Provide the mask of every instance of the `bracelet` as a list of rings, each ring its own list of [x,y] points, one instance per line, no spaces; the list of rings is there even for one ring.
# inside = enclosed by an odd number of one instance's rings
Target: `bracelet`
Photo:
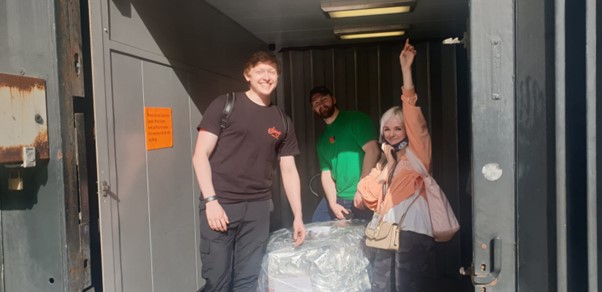
[[[213,196],[210,196],[203,199],[203,202],[206,203],[216,200],[217,200],[217,198],[214,194]]]

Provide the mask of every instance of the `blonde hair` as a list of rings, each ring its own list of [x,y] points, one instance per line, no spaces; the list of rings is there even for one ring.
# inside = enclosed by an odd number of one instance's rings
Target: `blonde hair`
[[[403,123],[403,114],[401,106],[394,106],[386,111],[382,116],[380,120],[380,130],[379,141],[381,144],[386,142],[384,138],[384,126],[387,121],[395,117],[399,119]],[[376,165],[377,169],[382,170],[385,165],[387,164],[387,160],[385,156],[381,153],[380,158]]]
[[[384,124],[389,120],[394,117],[397,117],[402,123],[403,125],[403,115],[402,108],[399,106],[394,106],[386,111],[382,116],[380,120],[380,131],[379,140],[380,144],[385,142],[384,135]]]

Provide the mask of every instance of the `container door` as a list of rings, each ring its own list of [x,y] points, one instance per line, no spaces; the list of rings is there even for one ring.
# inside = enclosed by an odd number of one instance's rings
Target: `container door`
[[[475,285],[475,291],[514,291],[516,287],[515,270],[516,264],[515,211],[515,121],[514,110],[515,106],[514,85],[514,1],[510,0],[500,1],[470,1],[470,41],[469,56],[472,92],[472,132],[473,214],[473,281]]]
[[[191,163],[194,125],[192,121],[200,121],[200,114],[188,94],[189,71],[176,67],[159,54],[150,53],[140,48],[154,49],[146,23],[142,23],[134,5],[128,1],[90,1],[91,42],[98,164],[99,203],[103,277],[104,291],[196,291],[201,285],[198,245],[198,193]]]

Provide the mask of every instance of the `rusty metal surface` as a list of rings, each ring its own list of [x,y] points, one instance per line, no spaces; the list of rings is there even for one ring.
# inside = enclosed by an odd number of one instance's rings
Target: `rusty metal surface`
[[[37,78],[4,74],[0,73],[0,124],[3,128],[0,134],[0,163],[18,163],[22,161],[22,152],[23,147],[27,146],[36,148],[36,159],[49,159],[49,154],[48,133],[46,107],[46,86],[44,80]]]

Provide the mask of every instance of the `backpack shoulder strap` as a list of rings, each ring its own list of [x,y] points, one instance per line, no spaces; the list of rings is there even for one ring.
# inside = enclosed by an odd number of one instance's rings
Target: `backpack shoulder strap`
[[[233,93],[228,93],[226,97],[226,102],[222,113],[222,117],[220,121],[220,134],[225,128],[228,121],[231,113],[233,109],[236,98],[236,96],[235,92],[231,92]]]
[[[410,147],[406,147],[406,156],[413,167],[422,177],[428,177],[430,176],[424,165],[416,155],[411,151]]]
[[[279,156],[280,156],[280,152],[283,146],[284,142],[287,137],[289,124],[288,125],[288,120],[286,116],[283,112],[280,107],[276,106],[277,109],[282,119],[284,129],[283,130],[283,136],[282,140],[277,147],[276,156],[276,161]]]
[[[288,121],[288,120],[286,116],[280,108],[280,107],[277,106],[277,108],[282,119],[283,124],[284,128],[283,136],[283,140],[287,137],[288,131],[288,126],[289,128]]]

